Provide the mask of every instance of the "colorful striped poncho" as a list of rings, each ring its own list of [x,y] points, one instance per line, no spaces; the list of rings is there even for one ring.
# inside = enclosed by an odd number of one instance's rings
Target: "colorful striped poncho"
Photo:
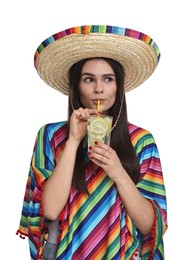
[[[140,177],[137,187],[141,194],[151,202],[155,213],[155,219],[151,231],[148,235],[144,235],[138,230],[129,216],[122,202],[115,185],[102,169],[95,166],[90,160],[86,160],[86,169],[85,176],[90,196],[82,193],[72,188],[67,202],[59,217],[60,229],[57,248],[56,260],[83,260],[87,259],[91,260],[132,259],[135,252],[139,251],[141,259],[153,259],[155,260],[164,259],[163,238],[164,233],[167,227],[166,202],[165,190],[161,168],[160,160],[157,147],[153,137],[148,131],[129,123],[128,126],[131,140],[139,161],[140,169]],[[61,122],[44,125],[39,131],[36,139],[27,182],[19,230],[16,232],[22,237],[28,236],[31,260],[41,259],[45,241],[47,238],[48,228],[48,222],[44,217],[42,213],[42,193],[45,181],[49,178],[52,173],[66,142],[67,136],[67,131],[66,122]]]

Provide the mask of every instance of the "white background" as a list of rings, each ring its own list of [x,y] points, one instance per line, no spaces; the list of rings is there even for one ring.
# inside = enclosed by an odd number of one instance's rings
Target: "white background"
[[[0,41],[0,79],[1,83],[0,90],[0,121],[1,141],[0,167],[1,173],[0,204],[1,208],[0,219],[0,243],[1,247],[0,258],[5,259],[28,260],[29,256],[27,239],[23,241],[15,235],[19,222],[22,203],[31,155],[37,131],[43,124],[67,119],[67,98],[42,82],[33,66],[33,56],[36,49],[43,40],[55,33],[73,26],[89,24],[104,24],[113,25],[135,29],[144,32],[153,38],[160,48],[162,54],[159,66],[150,79],[137,89],[127,94],[128,114],[131,122],[151,131],[155,138],[160,152],[166,186],[168,203],[168,216],[169,228],[164,237],[166,260],[184,259],[180,256],[184,249],[184,218],[182,213],[184,206],[184,144],[184,98],[183,89],[185,85],[184,72],[185,49],[184,22],[185,24],[183,1],[166,1],[158,0],[154,1],[142,0],[87,1],[83,0],[73,1],[40,1],[36,0],[28,1],[19,0],[15,1],[5,0],[0,7],[0,26],[1,30]]]

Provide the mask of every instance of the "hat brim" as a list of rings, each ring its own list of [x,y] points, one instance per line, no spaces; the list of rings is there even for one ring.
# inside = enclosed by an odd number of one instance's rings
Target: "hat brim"
[[[99,32],[81,33],[80,31],[71,33],[66,35],[62,35],[53,41],[49,38],[39,46],[35,54],[35,66],[41,78],[50,86],[66,95],[69,93],[68,72],[72,65],[83,59],[95,57],[103,57],[110,58],[119,62],[124,69],[125,73],[125,79],[124,88],[125,92],[132,90],[144,82],[154,71],[159,61],[160,53],[156,44],[149,36],[142,34],[142,40],[139,36],[141,33],[131,30],[132,33],[132,37],[125,34],[125,28],[124,30],[124,35],[119,33]],[[137,38],[133,36],[137,34]]]

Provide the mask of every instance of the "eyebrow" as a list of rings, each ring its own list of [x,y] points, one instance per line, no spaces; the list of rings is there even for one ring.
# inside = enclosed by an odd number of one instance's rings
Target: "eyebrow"
[[[91,73],[86,72],[80,75],[82,76],[80,77],[85,76],[90,76],[94,77],[95,75]],[[107,74],[103,74],[102,76],[104,77],[111,76],[115,77],[115,74],[109,73]]]

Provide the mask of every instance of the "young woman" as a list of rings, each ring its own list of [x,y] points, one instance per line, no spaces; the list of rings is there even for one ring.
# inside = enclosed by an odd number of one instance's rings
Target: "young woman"
[[[105,26],[102,33],[102,27],[75,27],[60,33],[52,43],[48,40],[41,44],[45,47],[38,56],[36,52],[36,67],[40,75],[48,84],[64,93],[69,92],[69,116],[66,122],[48,124],[40,128],[37,136],[28,179],[21,221],[18,232],[29,237],[31,259],[90,259],[164,259],[163,244],[163,235],[167,228],[165,188],[157,146],[151,133],[128,122],[125,96],[125,92],[141,84],[154,70],[158,62],[159,53],[156,44],[152,43],[147,36],[132,30],[122,32],[123,28],[111,27]],[[113,125],[110,146],[97,142],[88,151],[87,136],[87,118],[91,115],[97,115],[106,114],[113,116]],[[97,103],[100,99],[100,111],[97,110]],[[108,46],[107,40],[111,40]],[[50,64],[51,58],[51,52],[53,58]],[[77,57],[73,58],[78,51]]]

